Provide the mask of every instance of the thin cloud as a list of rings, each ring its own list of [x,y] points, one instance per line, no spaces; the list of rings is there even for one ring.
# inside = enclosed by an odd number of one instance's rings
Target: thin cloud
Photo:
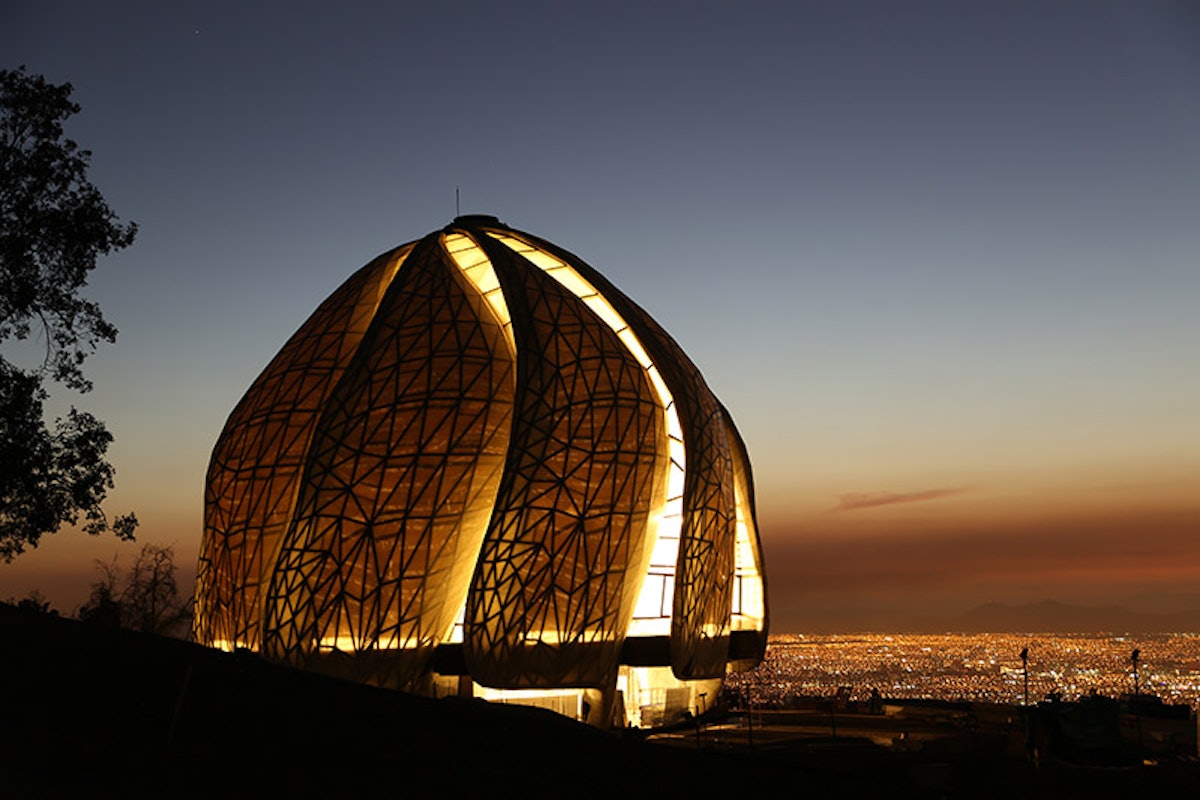
[[[846,493],[838,496],[839,502],[831,510],[837,512],[850,511],[889,505],[936,500],[968,491],[964,488],[941,488],[905,493],[884,492],[866,493]]]

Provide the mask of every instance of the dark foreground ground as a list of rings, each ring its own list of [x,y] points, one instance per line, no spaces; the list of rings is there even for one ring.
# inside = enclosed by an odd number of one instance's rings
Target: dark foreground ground
[[[73,621],[0,609],[0,797],[340,797],[373,796],[458,797],[722,797],[764,794],[773,797],[924,797],[1001,798],[1200,797],[1200,764],[1189,758],[1168,759],[1153,766],[1085,767],[1029,761],[957,735],[926,736],[920,749],[901,750],[873,745],[868,737],[792,737],[760,729],[753,753],[741,744],[737,730],[714,723],[698,742],[685,731],[652,742],[600,732],[541,710],[457,700],[429,700],[273,667],[252,656],[224,654],[184,642],[85,626]]]

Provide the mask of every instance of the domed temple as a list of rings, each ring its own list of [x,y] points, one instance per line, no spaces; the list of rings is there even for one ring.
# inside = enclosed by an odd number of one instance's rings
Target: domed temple
[[[312,314],[262,372],[230,415],[213,451],[205,494],[205,527],[196,585],[194,634],[199,642],[224,649],[247,648],[279,663],[431,696],[459,695],[544,706],[594,725],[663,726],[716,701],[724,674],[760,663],[767,636],[766,597],[749,459],[731,418],[681,348],[649,315],[577,256],[487,216],[461,216],[443,229],[384,253],[354,274]]]

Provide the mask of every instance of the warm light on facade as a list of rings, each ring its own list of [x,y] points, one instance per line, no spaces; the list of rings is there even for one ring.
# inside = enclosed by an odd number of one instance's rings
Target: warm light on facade
[[[205,533],[197,578],[196,639],[221,649],[250,648],[283,663],[425,694],[467,693],[497,701],[542,705],[601,726],[620,715],[631,724],[658,725],[716,692],[727,669],[747,669],[762,659],[768,625],[749,459],[728,415],[675,342],[649,316],[576,256],[488,217],[459,217],[447,228],[378,257],[343,284],[293,336],[234,409],[216,446],[208,474]]]
[[[564,262],[511,235],[489,231],[491,236],[542,269],[585,303],[615,334],[643,368],[660,404],[669,439],[665,481],[665,499],[652,507],[646,531],[647,564],[643,569],[645,574],[627,636],[665,636],[670,634],[671,605],[682,520],[682,500],[686,460],[681,428],[673,397],[636,335],[621,316],[601,294]]]

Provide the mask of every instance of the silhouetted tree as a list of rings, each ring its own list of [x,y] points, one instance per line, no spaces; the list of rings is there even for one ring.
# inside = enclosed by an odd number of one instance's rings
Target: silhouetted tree
[[[110,529],[121,539],[131,539],[138,520],[132,513],[108,521],[100,506],[113,482],[114,470],[104,457],[112,438],[100,419],[72,408],[49,429],[43,415],[47,378],[82,393],[92,388],[82,371],[83,362],[101,342],[114,342],[117,331],[103,316],[98,305],[79,296],[99,256],[126,247],[135,239],[136,225],[121,225],[87,175],[90,153],[63,136],[63,121],[81,109],[70,99],[71,84],[56,86],[21,69],[0,71],[0,343],[37,334],[46,338],[41,364],[25,369],[0,356],[0,556],[6,561],[37,544],[41,536],[84,519],[83,529],[91,535]]]
[[[149,633],[164,633],[179,622],[182,609],[179,599],[172,548],[145,544],[131,569],[121,600],[127,627]]]
[[[112,562],[107,563],[99,561],[95,562],[101,574],[100,580],[92,584],[92,590],[88,600],[78,610],[78,618],[82,621],[107,627],[121,627],[122,620],[119,583],[119,571],[115,557]]]
[[[184,623],[190,619],[190,601],[180,601],[171,546],[159,546],[147,543],[142,548],[128,574],[123,577],[115,559],[111,563],[96,562],[102,576],[92,587],[92,592],[88,600],[79,610],[79,619],[97,624],[119,626],[148,633],[170,635],[185,627]]]
[[[39,590],[33,590],[24,598],[18,601],[11,598],[6,602],[0,601],[0,605],[25,613],[45,614],[57,617],[59,612],[52,608],[51,604]]]

